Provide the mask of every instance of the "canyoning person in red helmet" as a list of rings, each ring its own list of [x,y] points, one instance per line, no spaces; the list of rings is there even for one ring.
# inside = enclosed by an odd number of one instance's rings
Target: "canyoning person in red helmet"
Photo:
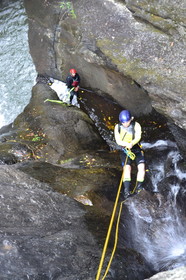
[[[67,76],[66,80],[66,84],[70,93],[70,104],[72,104],[72,102],[74,95],[76,95],[78,99],[78,93],[80,80],[80,76],[79,75],[75,69],[70,69],[70,75]]]
[[[114,131],[114,135],[116,142],[120,147],[121,153],[121,160],[123,168],[123,185],[124,189],[123,194],[125,199],[130,195],[131,175],[131,165],[134,160],[136,162],[138,171],[137,172],[136,184],[133,188],[134,193],[136,193],[143,189],[142,184],[144,180],[145,174],[145,162],[144,153],[140,145],[141,136],[142,132],[141,130],[141,126],[138,122],[134,121],[134,119],[131,115],[130,111],[126,110],[122,110],[119,115],[119,123],[115,125]]]

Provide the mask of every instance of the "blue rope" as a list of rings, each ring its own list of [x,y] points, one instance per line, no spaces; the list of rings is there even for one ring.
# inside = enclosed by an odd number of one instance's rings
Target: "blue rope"
[[[130,152],[132,151],[126,148],[122,148],[122,149],[127,156],[132,160],[134,160],[136,156],[135,155],[133,152]]]

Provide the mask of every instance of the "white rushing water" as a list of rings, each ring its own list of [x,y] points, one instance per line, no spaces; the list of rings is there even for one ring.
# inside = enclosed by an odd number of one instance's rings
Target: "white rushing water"
[[[186,243],[185,222],[179,214],[174,204],[167,206],[166,204],[162,206],[162,212],[157,210],[159,213],[159,217],[155,219],[151,214],[148,208],[143,204],[144,210],[138,209],[134,203],[133,205],[133,209],[130,210],[134,212],[134,229],[132,229],[136,232],[135,241],[135,246],[137,249],[151,265],[156,271],[165,270],[175,268],[179,266],[185,265],[186,261]],[[143,234],[141,234],[141,230],[144,230]]]
[[[152,147],[156,153],[157,159],[160,158],[158,162],[154,157],[154,160],[152,167],[156,172],[151,177],[154,192],[163,190],[164,194],[159,193],[149,199],[135,200],[129,205],[131,215],[132,247],[142,254],[149,264],[157,271],[170,269],[185,265],[186,261],[186,221],[184,215],[184,213],[178,204],[178,197],[181,187],[179,182],[186,178],[186,172],[179,169],[178,163],[180,159],[180,155],[173,142],[171,146],[169,141],[162,141],[161,144],[164,144],[164,153],[159,154],[159,141],[151,145],[143,144],[150,154]],[[171,162],[171,167],[166,172],[167,166],[166,162]],[[168,179],[173,177],[177,178],[176,182]],[[170,146],[174,148],[174,150],[166,150]],[[166,183],[163,181],[166,177]],[[161,153],[163,149],[161,145]]]
[[[10,123],[16,118],[18,114],[22,112],[24,108],[28,103],[30,99],[32,87],[35,81],[36,75],[37,75],[29,52],[28,39],[28,23],[26,14],[22,0],[12,1],[13,0],[4,0],[0,2],[0,62],[1,60],[0,69],[0,96],[1,100],[0,105],[0,127],[1,127]]]

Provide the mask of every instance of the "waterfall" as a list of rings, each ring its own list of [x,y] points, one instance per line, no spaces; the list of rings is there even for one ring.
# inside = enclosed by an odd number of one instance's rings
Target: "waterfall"
[[[0,127],[1,127],[10,123],[16,118],[18,114],[22,112],[24,108],[29,102],[31,94],[31,89],[34,83],[36,76],[36,71],[29,53],[28,40],[28,29],[27,18],[22,0],[12,1],[4,1],[0,3],[0,32],[1,36],[0,45],[0,57],[1,61],[0,70],[0,95],[1,99],[0,106]]]
[[[152,193],[143,191],[139,195],[127,200],[123,214],[121,228],[121,239],[125,246],[134,249],[143,255],[143,256],[155,271],[168,270],[186,264],[186,220],[183,209],[181,209],[178,203],[178,197],[181,196],[181,183],[186,177],[186,171],[180,170],[178,163],[181,159],[179,152],[177,149],[175,144],[169,141],[160,141],[153,144],[143,143],[147,157],[151,158],[151,154],[154,156],[150,163],[150,167],[153,171],[151,176],[153,188]],[[126,212],[129,215],[126,217]]]
[[[162,203],[161,209],[162,213],[157,210],[158,216],[153,216],[147,205],[143,204],[143,209],[139,208],[134,201],[134,203],[130,205],[130,210],[133,214],[133,223],[132,227],[133,233],[133,249],[141,253],[147,261],[155,271],[167,270],[179,266],[186,264],[186,234],[185,230],[186,222],[179,214],[176,207],[175,207],[174,203],[168,206],[166,204]],[[167,207],[165,210],[165,206]]]

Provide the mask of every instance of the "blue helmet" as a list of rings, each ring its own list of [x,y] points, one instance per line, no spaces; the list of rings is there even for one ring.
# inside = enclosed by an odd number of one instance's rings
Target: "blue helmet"
[[[127,122],[131,120],[131,114],[128,110],[124,110],[120,112],[119,116],[119,120],[122,124],[123,123]]]

